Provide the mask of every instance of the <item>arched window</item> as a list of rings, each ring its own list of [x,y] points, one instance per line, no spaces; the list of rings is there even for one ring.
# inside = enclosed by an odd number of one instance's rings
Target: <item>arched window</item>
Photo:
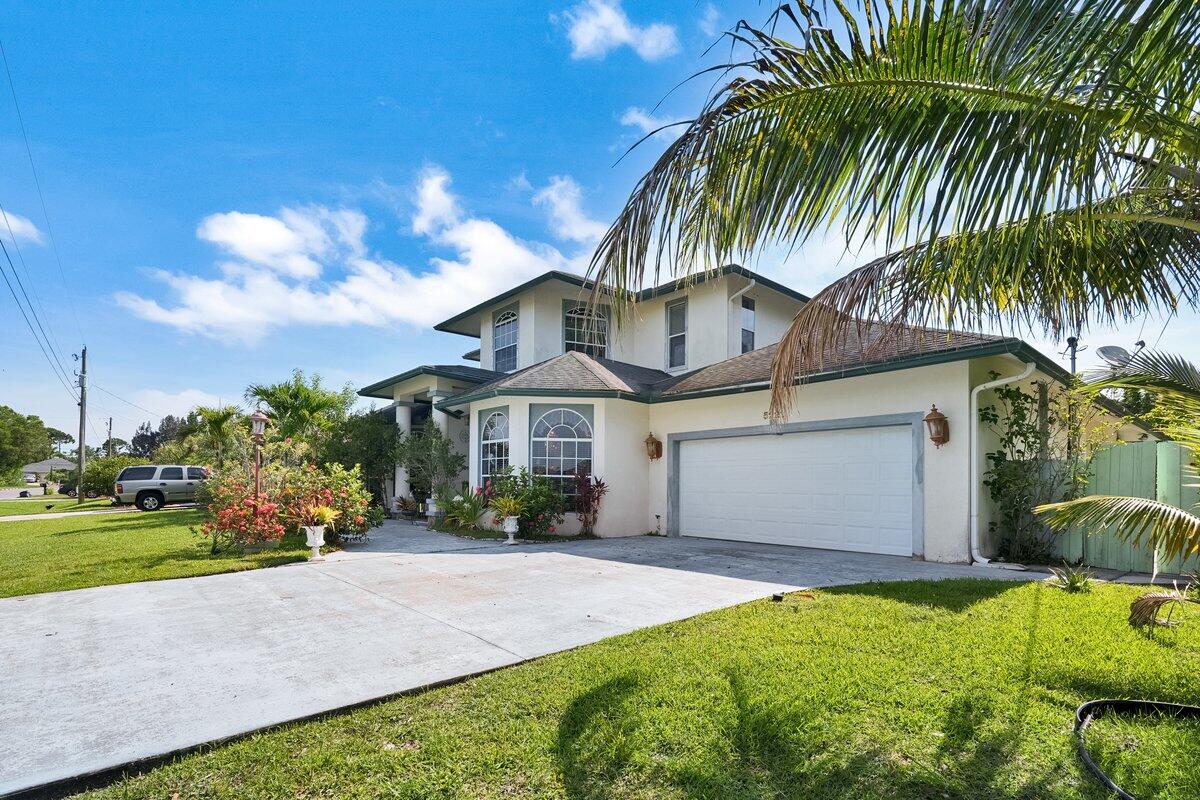
[[[505,311],[495,318],[493,326],[493,370],[503,372],[511,372],[517,368],[518,333],[518,315],[512,311]]]
[[[580,305],[568,309],[564,315],[564,351],[578,351],[594,357],[607,358],[607,318],[606,314],[589,311],[587,307]]]
[[[487,417],[481,429],[480,439],[481,445],[481,459],[480,484],[486,481],[492,476],[506,472],[509,464],[509,423],[507,415],[503,412],[497,411]]]
[[[559,487],[564,496],[571,497],[575,495],[575,479],[577,475],[587,475],[591,473],[593,437],[591,426],[585,418],[577,412],[569,409],[554,409],[542,415],[532,427],[530,460],[533,474],[543,476],[559,483]]]

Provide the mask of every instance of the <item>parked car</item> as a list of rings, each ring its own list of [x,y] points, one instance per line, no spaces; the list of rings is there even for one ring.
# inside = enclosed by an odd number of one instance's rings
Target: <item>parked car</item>
[[[198,487],[208,476],[207,470],[201,466],[189,465],[138,465],[124,468],[118,476],[114,489],[114,499],[117,504],[134,503],[141,511],[157,511],[167,504],[190,502],[195,500]]]

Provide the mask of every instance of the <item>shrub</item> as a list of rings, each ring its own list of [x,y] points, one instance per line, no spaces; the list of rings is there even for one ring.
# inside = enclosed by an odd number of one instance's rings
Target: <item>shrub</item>
[[[254,496],[252,484],[244,476],[230,472],[212,475],[204,482],[200,494],[210,516],[200,527],[201,534],[212,539],[212,553],[228,549],[239,549],[247,545],[279,540],[285,535],[285,528],[280,505],[265,494]]]
[[[448,530],[470,530],[476,528],[479,520],[485,511],[485,499],[479,490],[475,492],[465,492],[447,497],[439,498],[438,502],[444,512],[443,522]]]
[[[504,496],[520,498],[522,506],[519,522],[519,529],[521,537],[542,536],[553,532],[563,519],[566,503],[555,482],[540,476],[532,475],[523,467],[518,470],[494,477],[484,488],[485,496]]]
[[[578,475],[576,479],[576,487],[575,508],[581,524],[581,535],[588,536],[593,535],[602,499],[607,494],[607,486],[601,479],[588,475]]]
[[[86,463],[81,488],[84,493],[94,492],[98,495],[112,496],[117,477],[124,467],[149,463],[147,459],[133,456],[113,456],[93,459]]]
[[[306,510],[318,506],[329,506],[337,512],[337,526],[327,533],[327,540],[336,545],[344,537],[360,534],[369,528],[368,513],[370,493],[365,489],[358,466],[348,470],[338,463],[331,463],[322,468],[310,463],[299,467],[281,467],[272,471],[270,493],[282,507],[284,519],[298,530]]]
[[[1046,580],[1052,585],[1069,593],[1090,592],[1094,579],[1093,573],[1086,567],[1065,564],[1060,568],[1050,568],[1051,577]]]

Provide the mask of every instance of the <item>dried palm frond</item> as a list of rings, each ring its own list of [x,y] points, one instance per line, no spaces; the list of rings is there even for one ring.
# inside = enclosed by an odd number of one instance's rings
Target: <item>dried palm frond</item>
[[[1181,590],[1177,586],[1172,590],[1154,591],[1141,596],[1132,603],[1130,609],[1129,624],[1135,628],[1156,627],[1176,627],[1179,623],[1172,618],[1176,611],[1186,603],[1195,603],[1200,602],[1188,596],[1187,589]],[[1161,615],[1166,608],[1166,617]]]

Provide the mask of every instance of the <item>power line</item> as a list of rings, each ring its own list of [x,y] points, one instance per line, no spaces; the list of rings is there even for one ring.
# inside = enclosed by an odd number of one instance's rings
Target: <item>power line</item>
[[[38,314],[21,278],[14,265],[6,247],[4,247],[4,253],[19,287],[21,292],[37,326],[42,335],[42,337],[58,365],[59,372],[66,378],[68,374],[63,364],[59,354],[47,333]],[[12,235],[13,248],[17,250],[18,256],[24,267],[24,262],[20,255],[20,252],[15,239],[15,234],[12,234],[11,226],[9,226],[10,235]],[[8,216],[1,204],[0,207],[0,214],[4,219],[7,226],[8,224]],[[37,298],[36,288],[34,286],[34,294]],[[4,243],[1,237],[0,239],[0,244]],[[49,326],[48,318],[45,325]],[[45,314],[44,307],[41,314]],[[26,267],[26,273],[28,277],[28,271]],[[39,306],[41,305],[39,297]]]
[[[0,217],[3,217],[12,244],[25,275],[26,279],[30,286],[42,316],[45,320],[57,354],[61,355],[63,349],[52,326],[50,318],[37,290],[37,284],[33,279],[11,223],[10,216],[0,205]]]
[[[23,120],[3,41],[0,39],[0,58],[3,62],[19,125],[22,134],[36,189],[38,194],[50,244],[55,257],[59,273],[65,290],[68,294],[66,299],[70,305],[75,324],[82,343],[85,339],[74,302],[69,297],[70,288],[68,284],[60,255],[53,232],[46,204],[38,176],[27,132]]]
[[[128,405],[150,414],[158,419],[162,419],[164,415],[159,414],[124,398],[108,390],[93,383],[92,388],[96,389]]]
[[[55,376],[74,400],[79,400],[62,375],[59,374],[58,368],[44,346],[18,297],[6,271],[0,266],[0,274],[3,278],[29,330]],[[11,267],[12,263],[7,248],[0,239],[0,247]],[[16,276],[14,266],[13,271]]]

